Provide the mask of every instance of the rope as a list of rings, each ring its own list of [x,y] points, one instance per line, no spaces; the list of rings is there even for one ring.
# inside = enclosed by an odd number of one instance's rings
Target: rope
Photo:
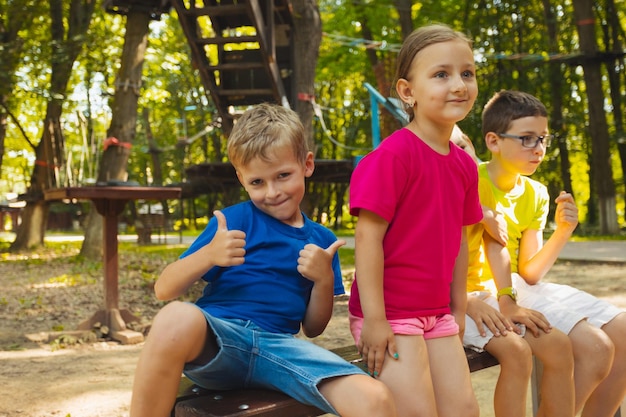
[[[303,101],[309,101],[313,108],[315,116],[318,118],[321,124],[323,131],[329,140],[335,145],[344,149],[370,152],[371,148],[354,147],[343,144],[338,141],[333,137],[331,131],[327,128],[322,112],[321,107],[317,104],[313,95],[312,95],[302,93],[298,95],[299,99]]]

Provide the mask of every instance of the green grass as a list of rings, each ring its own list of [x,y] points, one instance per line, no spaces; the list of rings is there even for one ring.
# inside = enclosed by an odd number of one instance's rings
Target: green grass
[[[342,268],[344,268],[353,267],[355,263],[355,252],[353,248],[349,248],[341,247],[339,250],[340,261]]]

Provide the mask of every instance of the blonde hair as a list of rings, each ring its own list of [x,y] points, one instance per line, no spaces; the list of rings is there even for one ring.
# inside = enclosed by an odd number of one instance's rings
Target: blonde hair
[[[288,146],[292,148],[295,157],[304,164],[308,153],[308,147],[304,135],[304,128],[297,114],[292,110],[278,105],[267,103],[261,103],[247,110],[236,122],[227,141],[227,151],[229,159],[234,166],[245,166],[254,158],[260,158],[267,161],[271,159],[271,151],[279,147]]]
[[[471,39],[461,32],[454,30],[448,26],[443,24],[433,24],[415,29],[404,41],[398,56],[397,63],[395,80],[394,85],[401,79],[409,80],[409,75],[412,64],[415,58],[420,51],[431,45],[456,40],[461,40],[467,42],[468,46],[472,49],[472,43]],[[405,108],[410,121],[414,118],[414,114],[411,108]]]

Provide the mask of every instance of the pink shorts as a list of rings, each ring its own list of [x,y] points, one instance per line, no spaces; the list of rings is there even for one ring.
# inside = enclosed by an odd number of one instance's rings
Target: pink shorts
[[[426,339],[430,339],[446,337],[459,334],[459,328],[452,314],[444,314],[444,315],[388,320],[394,334],[407,335],[417,335],[422,336]],[[363,318],[349,314],[350,330],[356,343],[358,343],[362,329],[363,323]]]

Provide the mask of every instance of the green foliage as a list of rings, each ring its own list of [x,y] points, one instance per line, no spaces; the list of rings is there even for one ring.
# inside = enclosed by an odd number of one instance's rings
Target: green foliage
[[[490,158],[481,139],[480,120],[481,109],[492,94],[503,88],[524,90],[536,95],[552,110],[554,86],[548,66],[555,65],[560,75],[560,92],[564,117],[562,138],[567,146],[573,192],[579,207],[581,222],[588,218],[587,204],[593,191],[589,178],[590,145],[585,82],[578,61],[567,58],[579,49],[571,2],[553,2],[557,35],[554,44],[550,41],[543,2],[463,2],[444,0],[439,2],[418,2],[411,5],[410,13],[414,27],[433,22],[442,22],[466,33],[473,39],[478,64],[479,96],[473,111],[459,124],[473,140],[482,159]],[[316,102],[321,107],[323,120],[314,119],[316,157],[326,159],[350,159],[368,152],[372,146],[370,103],[364,82],[380,87],[372,64],[375,60],[391,87],[397,53],[402,37],[396,5],[391,0],[336,1],[321,0],[319,4],[324,30],[316,73]],[[217,113],[201,84],[199,73],[192,65],[188,46],[176,14],[172,13],[150,23],[149,45],[143,65],[143,83],[139,100],[140,111],[149,109],[149,126],[157,148],[165,185],[185,181],[185,168],[198,163],[225,160],[224,136],[218,127],[184,147],[181,140],[188,138],[217,122]],[[10,191],[24,192],[30,180],[34,159],[33,145],[41,138],[47,100],[51,100],[50,73],[51,42],[48,3],[40,0],[16,2],[0,0],[0,21],[7,27],[18,22],[23,23],[19,30],[20,48],[8,59],[6,44],[0,45],[0,78],[0,90],[14,84],[7,96],[7,106],[17,118],[7,120],[6,152],[0,177],[0,194]],[[64,105],[63,126],[67,159],[62,178],[66,184],[87,182],[96,176],[97,166],[111,116],[110,105],[119,68],[126,20],[123,16],[108,14],[98,6],[88,33],[87,45],[75,64]],[[145,185],[156,182],[147,134],[148,126],[140,117],[128,167],[129,179]],[[547,184],[552,196],[563,189],[560,154],[557,146],[552,146],[534,178]],[[611,161],[617,192],[617,207],[620,222],[625,223],[624,174],[614,144]],[[597,18],[598,43],[603,51],[610,49],[607,25],[612,12],[599,2],[595,7]],[[194,203],[195,217],[207,216],[212,208],[223,203],[220,195],[210,199],[200,198]],[[612,137],[618,134],[615,116],[610,110],[607,79],[607,119]],[[623,0],[616,5],[623,29],[617,36],[625,45]],[[201,228],[202,224],[184,220],[178,228]],[[344,208],[341,227],[349,226],[353,221]],[[177,201],[172,201],[171,211],[181,211]],[[211,31],[208,21],[198,30]],[[614,62],[623,75],[624,63]],[[619,78],[623,94],[624,77]],[[10,62],[17,62],[15,69],[9,66]],[[329,198],[338,198],[330,190]]]

